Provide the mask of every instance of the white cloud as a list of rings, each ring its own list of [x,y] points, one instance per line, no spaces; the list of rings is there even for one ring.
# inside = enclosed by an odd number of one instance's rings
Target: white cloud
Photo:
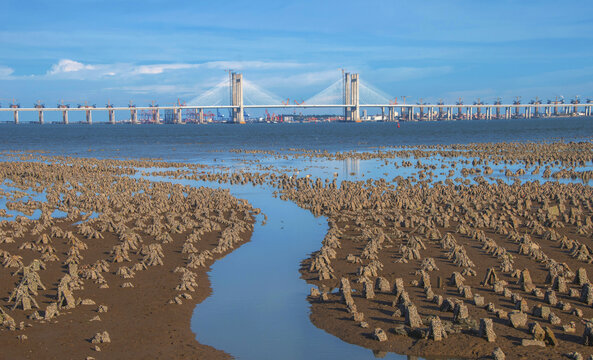
[[[52,66],[48,73],[52,75],[57,74],[63,73],[78,72],[82,70],[95,70],[97,66],[91,65],[87,65],[80,62],[68,59],[62,59],[56,64],[52,65]]]
[[[0,65],[0,78],[7,78],[11,76],[9,75],[12,75],[14,71],[12,68]]]
[[[172,64],[163,64],[143,65],[135,67],[133,71],[134,74],[143,74],[141,75],[150,74],[160,74],[166,71],[171,70],[179,70],[196,68],[200,66],[199,64],[179,63],[174,63]]]
[[[215,69],[224,69],[243,70],[247,69],[258,70],[283,69],[291,69],[307,65],[303,63],[293,62],[240,61],[215,61],[200,63],[165,63],[141,65],[130,63],[88,64],[70,59],[61,59],[50,68],[44,75],[38,78],[59,78],[83,80],[99,79],[107,77],[113,78],[116,77],[123,78],[147,76],[163,74],[167,72],[197,69],[204,69],[204,71]],[[0,66],[0,77],[7,77],[14,71],[10,68]]]

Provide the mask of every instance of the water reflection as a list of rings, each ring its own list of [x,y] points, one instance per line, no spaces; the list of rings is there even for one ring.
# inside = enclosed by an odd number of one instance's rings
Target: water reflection
[[[348,158],[344,160],[343,161],[343,174],[347,176],[359,176],[360,174],[360,159],[356,158]]]

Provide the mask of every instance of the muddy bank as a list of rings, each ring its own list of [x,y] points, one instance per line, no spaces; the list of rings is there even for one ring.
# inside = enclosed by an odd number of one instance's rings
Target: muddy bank
[[[498,346],[510,358],[530,357],[536,359],[559,358],[573,351],[587,355],[591,353],[589,334],[593,312],[592,287],[588,280],[593,260],[591,246],[593,188],[579,184],[530,183],[509,185],[502,183],[467,186],[437,185],[430,187],[408,184],[394,188],[384,183],[342,183],[340,188],[303,179],[293,188],[285,189],[282,196],[329,218],[330,229],[320,250],[302,263],[301,273],[306,280],[318,286],[311,291],[312,320],[316,325],[349,342],[376,349],[414,355],[474,358],[490,356]]]
[[[4,293],[0,301],[1,316],[0,343],[7,358],[198,358],[228,358],[227,354],[197,342],[190,328],[191,315],[195,306],[211,293],[207,272],[213,262],[250,239],[257,210],[221,190],[186,187],[127,178],[136,172],[125,163],[95,161],[91,159],[67,160],[50,163],[5,162],[0,164],[0,175],[11,187],[2,194],[10,198],[7,207],[27,215],[42,212],[38,219],[33,220],[21,215],[0,221],[0,286]],[[46,201],[34,201],[26,194],[32,192],[45,194]],[[67,218],[53,218],[51,214],[57,209],[67,214]]]

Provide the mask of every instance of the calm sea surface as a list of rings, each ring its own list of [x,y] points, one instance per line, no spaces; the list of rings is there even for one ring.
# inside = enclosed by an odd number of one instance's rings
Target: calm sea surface
[[[44,150],[58,154],[95,157],[154,157],[178,161],[197,161],[213,157],[225,157],[228,149],[254,149],[277,150],[293,148],[318,149],[331,151],[368,150],[381,146],[466,143],[473,142],[532,141],[560,139],[571,140],[593,136],[593,117],[544,119],[402,123],[399,129],[392,123],[373,123],[351,124],[347,123],[287,124],[250,124],[241,126],[226,124],[202,125],[119,125],[95,124],[91,125],[75,124],[68,125],[0,124],[0,150]]]

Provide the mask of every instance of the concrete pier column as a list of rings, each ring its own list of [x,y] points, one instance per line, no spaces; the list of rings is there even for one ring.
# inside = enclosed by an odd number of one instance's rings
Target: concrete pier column
[[[38,102],[38,103],[33,106],[37,109],[38,109],[38,122],[39,124],[43,124],[44,122],[44,116],[43,111],[44,105],[43,105]]]
[[[113,109],[109,109],[108,111],[109,123],[111,124],[115,124],[114,110]]]
[[[385,121],[385,107],[381,107],[381,120],[384,121]]]
[[[159,124],[160,122],[160,113],[158,107],[157,107],[153,109],[153,121],[155,124]]]
[[[87,124],[91,125],[92,123],[92,114],[91,110],[86,110],[86,120]]]
[[[182,112],[181,108],[177,108],[175,109],[176,115],[175,120],[176,124],[181,124],[182,122]]]
[[[39,110],[39,125],[43,125],[43,108],[46,107],[38,102],[35,106],[35,109]]]
[[[130,106],[130,120],[132,124],[136,124],[138,123],[137,118],[137,110],[135,106]]]
[[[68,116],[68,112],[67,110],[63,110],[62,113],[62,118],[63,118],[62,120],[63,124],[67,124],[69,123]]]
[[[409,109],[409,119],[410,121],[414,121],[414,109],[415,108],[411,107]]]
[[[203,108],[200,108],[199,111],[199,121],[200,123],[204,123],[204,113]]]
[[[19,114],[18,110],[15,110],[14,113],[14,122],[15,124],[19,124]]]

